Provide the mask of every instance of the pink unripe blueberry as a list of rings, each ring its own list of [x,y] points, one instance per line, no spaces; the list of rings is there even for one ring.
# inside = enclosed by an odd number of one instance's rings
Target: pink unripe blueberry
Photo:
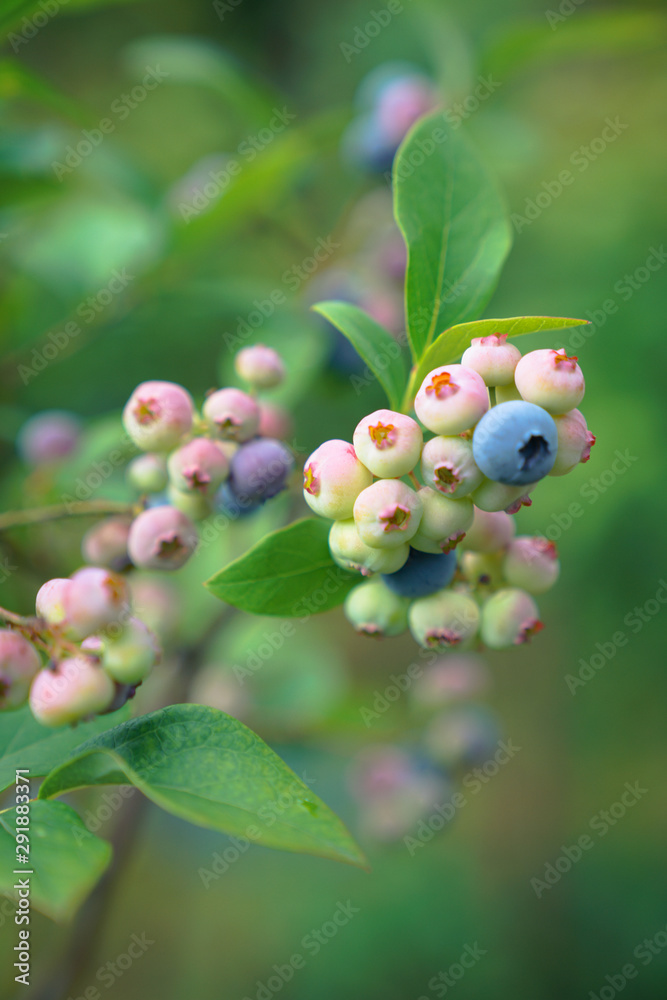
[[[454,706],[441,712],[430,721],[424,733],[424,743],[430,757],[443,767],[454,767],[465,763],[482,762],[490,758],[497,749],[499,734],[497,721],[489,709],[478,705]]]
[[[81,639],[121,622],[129,615],[130,601],[127,581],[120,575],[107,569],[99,567],[84,567],[71,575],[71,583],[64,593],[65,619],[69,631]]]
[[[369,746],[359,753],[353,763],[350,773],[351,792],[362,802],[398,790],[410,784],[415,774],[413,761],[409,754],[399,747],[388,744]]]
[[[457,545],[473,522],[474,512],[472,501],[468,498],[453,500],[428,487],[424,487],[417,492],[423,508],[421,521],[417,532],[410,542],[411,546],[421,551],[436,553],[449,551]]]
[[[128,549],[130,557],[135,566],[148,569],[176,570],[185,564],[197,547],[198,541],[197,530],[192,522],[184,513],[172,506],[165,505],[145,510],[135,519],[130,530]]]
[[[585,390],[584,377],[575,357],[568,357],[565,350],[542,349],[531,352],[523,356],[517,365],[514,376],[516,386],[524,400],[536,404],[552,414],[563,414],[577,407],[583,398]]]
[[[105,642],[102,657],[102,664],[106,672],[117,682],[123,684],[138,684],[146,678],[160,657],[160,647],[156,637],[143,622],[136,618],[130,617],[118,638]]]
[[[386,548],[399,547],[408,542],[417,532],[422,514],[422,502],[417,493],[401,481],[393,479],[382,479],[375,482],[360,493],[354,504],[354,518],[361,540],[371,547]]]
[[[507,547],[516,532],[515,522],[506,512],[486,512],[474,507],[474,518],[473,523],[461,543],[461,549],[483,553],[492,553]]]
[[[289,413],[282,406],[262,400],[259,401],[260,419],[258,432],[260,436],[286,441],[293,435],[293,422]]]
[[[17,443],[18,450],[24,461],[31,465],[37,466],[59,461],[68,456],[74,451],[78,444],[81,432],[81,424],[78,418],[66,411],[50,410],[36,414],[25,423],[18,434]]]
[[[359,459],[352,444],[338,439],[333,439],[323,443],[307,460],[304,467],[304,498],[311,509],[321,516],[338,520],[352,517],[355,502],[360,493],[372,483],[372,474]]]
[[[403,598],[399,597],[386,587],[380,579],[374,578],[361,583],[350,591],[344,602],[344,614],[359,633],[376,637],[394,637],[405,631],[407,627],[407,611],[409,602]]]
[[[128,560],[127,548],[131,519],[123,516],[114,517],[105,519],[91,528],[84,536],[82,543],[82,554],[85,561],[92,565],[108,567],[115,570],[122,570],[127,566]]]
[[[18,707],[27,700],[29,688],[33,678],[41,668],[41,660],[37,651],[28,640],[20,634],[8,629],[0,629],[0,710]]]
[[[521,353],[516,346],[507,343],[507,334],[492,334],[487,336],[472,339],[471,345],[464,353],[461,360],[462,365],[472,368],[481,376],[487,386],[504,386],[512,383],[515,369],[521,357]]]
[[[167,461],[170,481],[175,488],[182,492],[194,492],[206,496],[213,496],[218,486],[229,476],[229,460],[217,443],[207,437],[196,437],[172,453]]]
[[[65,602],[65,595],[71,584],[71,579],[55,578],[44,583],[36,595],[36,614],[50,625],[57,625],[62,623],[66,617]]]
[[[540,594],[550,589],[557,581],[560,571],[557,549],[553,542],[538,536],[518,536],[510,544],[505,554],[503,564],[503,573],[510,586],[520,588],[532,594]]]
[[[373,548],[361,542],[354,519],[350,519],[334,521],[329,532],[329,547],[332,557],[337,564],[346,569],[359,572],[366,576],[376,573],[394,573],[406,563],[409,552],[409,544],[393,548]]]
[[[138,447],[145,451],[166,451],[174,448],[191,429],[194,415],[194,409],[191,395],[181,386],[172,382],[160,381],[149,381],[140,384],[133,392],[123,411],[123,424],[129,436]]]
[[[161,638],[171,637],[178,629],[182,613],[182,603],[178,593],[170,581],[163,579],[154,579],[133,573],[131,581],[132,602],[136,613],[147,626]]]
[[[260,411],[257,402],[246,393],[236,388],[225,388],[212,393],[206,400],[203,409],[203,415],[210,426],[218,433],[221,438],[241,442],[247,441],[258,433],[260,418]]]
[[[411,691],[411,701],[421,707],[432,710],[459,701],[476,697],[485,691],[490,686],[490,675],[482,659],[471,653],[450,653],[438,659],[417,678]]]
[[[486,600],[482,608],[481,623],[481,639],[488,647],[499,650],[528,642],[530,638],[544,627],[539,620],[537,606],[531,596],[522,590],[513,588],[506,588],[498,591]]]
[[[454,647],[474,636],[479,628],[479,610],[476,602],[466,594],[449,589],[444,589],[432,595],[416,600],[411,604],[408,616],[411,633],[417,642],[425,648]]]
[[[483,474],[474,461],[471,440],[457,436],[436,436],[425,443],[422,453],[421,464],[422,475],[425,483],[452,499],[468,495],[473,492],[482,481]]]
[[[402,477],[412,471],[419,460],[423,442],[421,427],[410,417],[388,409],[380,409],[361,419],[354,432],[353,441],[356,454],[362,463],[376,476],[384,478]]]
[[[428,429],[439,435],[456,435],[473,427],[489,408],[489,395],[484,381],[476,371],[460,364],[452,364],[434,369],[425,378],[416,396],[414,406],[418,417]]]
[[[115,694],[115,687],[111,677],[101,668],[97,657],[81,654],[60,661],[53,670],[44,668],[36,677],[30,690],[29,700],[32,713],[40,724],[54,727],[76,722],[88,716],[103,712],[111,703]]]
[[[162,455],[151,453],[145,453],[134,458],[127,467],[126,474],[128,481],[132,487],[140,493],[144,494],[161,493],[168,484],[168,473],[166,460]]]
[[[583,415],[577,408],[567,413],[554,417],[558,436],[558,443],[555,463],[549,475],[558,476],[568,473],[580,462],[589,461],[591,449],[597,438],[588,430],[586,421]]]
[[[284,362],[278,353],[271,348],[261,344],[256,344],[242,349],[237,353],[234,363],[237,375],[252,386],[259,389],[267,389],[277,386],[284,380],[286,372]]]
[[[417,75],[409,76],[401,75],[385,84],[378,94],[376,109],[377,120],[382,134],[389,144],[398,144],[413,124],[435,106],[435,97],[434,90],[429,80]]]
[[[471,499],[475,506],[482,511],[489,512],[505,511],[509,513],[516,513],[521,506],[530,506],[532,502],[528,496],[538,483],[525,484],[516,486],[508,485],[483,477],[482,482],[473,493]]]

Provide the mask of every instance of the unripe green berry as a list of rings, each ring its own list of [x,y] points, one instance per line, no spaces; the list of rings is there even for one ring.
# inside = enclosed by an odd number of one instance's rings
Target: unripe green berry
[[[149,494],[160,493],[166,488],[168,481],[167,463],[162,455],[154,453],[146,453],[136,457],[127,465],[126,476],[129,483],[139,494]]]
[[[481,625],[481,640],[490,648],[500,650],[528,642],[530,638],[543,628],[538,616],[539,612],[533,598],[523,590],[512,588],[506,588],[498,591],[486,600],[482,608]]]
[[[473,524],[468,530],[460,545],[463,550],[484,553],[492,553],[507,547],[515,533],[516,529],[514,519],[505,512],[486,512],[475,507]]]
[[[409,625],[413,636],[420,645],[426,648],[445,648],[455,646],[473,637],[477,632],[479,625],[479,610],[475,601],[466,594],[449,589],[444,589],[432,595],[413,601],[409,611]]]
[[[422,502],[417,493],[399,480],[387,480],[383,479],[375,482],[360,493],[354,504],[354,519],[360,536],[363,542],[372,547],[384,548],[399,547],[410,541],[418,529],[422,514]]]
[[[507,485],[484,477],[481,484],[472,494],[471,499],[477,509],[487,512],[494,512],[505,511],[509,513],[515,513],[521,505],[531,506],[529,495],[538,483],[533,483],[515,486]]]
[[[361,462],[375,475],[382,478],[402,477],[412,471],[419,461],[423,442],[422,431],[417,422],[408,416],[388,409],[380,409],[361,419],[355,430],[353,440],[355,451]]]
[[[407,559],[410,547],[407,543],[403,546],[387,549],[373,548],[364,544],[359,536],[354,519],[334,521],[329,532],[329,546],[332,557],[337,564],[346,569],[360,572],[365,576],[374,573],[393,573],[402,567]]]
[[[421,551],[437,553],[449,551],[459,543],[473,522],[474,510],[472,501],[468,498],[454,500],[442,495],[429,487],[423,487],[417,492],[423,507],[422,518],[417,532],[410,542],[411,546]]]
[[[471,441],[460,436],[436,436],[426,442],[422,451],[421,464],[422,475],[425,483],[451,499],[468,496],[482,483],[483,475],[473,458]]]
[[[155,636],[141,620],[131,617],[119,637],[105,642],[102,657],[102,666],[114,681],[123,684],[138,684],[146,678],[160,657],[160,647]]]
[[[394,637],[405,631],[407,627],[407,611],[409,602],[393,593],[378,579],[374,578],[363,582],[352,589],[346,597],[344,605],[344,614],[359,633],[376,637]]]

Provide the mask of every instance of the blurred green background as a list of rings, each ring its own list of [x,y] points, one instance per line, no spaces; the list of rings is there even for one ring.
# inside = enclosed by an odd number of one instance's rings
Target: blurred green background
[[[360,393],[328,369],[323,330],[306,310],[318,286],[286,287],[285,274],[330,236],[340,245],[327,265],[338,268],[357,251],[350,222],[360,197],[385,185],[342,162],[339,136],[352,116],[355,90],[370,70],[388,60],[409,60],[438,81],[445,107],[474,94],[480,78],[495,80],[494,93],[470,113],[463,126],[499,175],[515,218],[515,246],[486,316],[549,314],[591,318],[587,331],[535,336],[522,347],[571,346],[587,376],[585,415],[598,440],[590,463],[555,481],[519,516],[522,531],[545,532],[558,543],[563,567],[559,586],[540,602],[547,629],[530,647],[489,659],[495,683],[488,699],[520,753],[461,811],[452,826],[411,855],[404,845],[362,840],[373,868],[369,874],[325,861],[252,847],[205,889],[199,874],[230,842],[151,808],[93,945],[77,959],[72,998],[96,984],[103,997],[226,998],[340,998],[502,997],[523,1000],[616,995],[621,967],[633,962],[639,975],[621,985],[628,998],[663,998],[667,984],[667,952],[659,943],[646,966],[634,951],[647,938],[667,942],[665,863],[665,609],[647,615],[637,632],[623,619],[655,596],[667,571],[664,550],[665,223],[664,168],[667,104],[666,23],[661,4],[541,3],[535,0],[408,2],[369,43],[347,58],[342,50],[385,4],[257,1],[96,4],[71,0],[30,39],[6,41],[0,65],[0,229],[1,447],[7,470],[2,497],[4,509],[51,491],[56,498],[83,473],[71,467],[56,484],[27,479],[14,453],[14,435],[30,414],[55,406],[92,419],[83,471],[117,436],[117,413],[139,380],[175,378],[199,396],[231,370],[230,333],[276,288],[287,298],[253,337],[284,349],[292,374],[282,398],[294,409],[296,449],[304,456],[325,437],[350,437],[358,418],[382,403],[374,385]],[[371,741],[402,739],[415,728],[403,700],[367,728],[358,711],[415,657],[409,639],[375,646],[353,635],[338,611],[305,625],[282,654],[284,680],[248,721],[358,833],[358,816],[344,780],[351,756]],[[295,116],[244,168],[239,180],[209,209],[186,223],[174,209],[174,185],[204,157],[233,152],[267,126],[277,107]],[[5,555],[22,569],[1,585],[3,603],[26,612],[44,575],[65,575],[79,562],[70,525],[12,533]],[[212,610],[200,581],[275,522],[263,514],[193,564],[182,578],[189,630],[196,633]],[[531,884],[622,795],[626,781],[648,792],[540,899]],[[57,180],[52,166],[157,64],[169,73],[84,160]],[[54,968],[71,931],[35,917],[34,978],[46,977],[59,998]],[[574,694],[565,681],[620,629],[631,638]],[[101,985],[96,971],[125,951],[134,932],[154,942],[121,977]],[[81,329],[43,370],[22,378],[21,371],[73,317]],[[359,910],[315,955],[302,942],[349,900]],[[14,925],[2,908],[3,995],[12,996]],[[438,980],[469,946],[485,952],[459,981]],[[263,986],[297,952],[307,960],[279,990]],[[107,303],[102,292],[122,269],[133,279]],[[596,145],[609,119],[618,123],[614,141]],[[558,175],[567,168],[575,179],[556,196]],[[121,495],[123,486],[112,476],[104,495]],[[85,319],[81,307],[92,295],[94,319]],[[567,524],[572,501],[583,513]],[[85,809],[97,800],[71,797]]]

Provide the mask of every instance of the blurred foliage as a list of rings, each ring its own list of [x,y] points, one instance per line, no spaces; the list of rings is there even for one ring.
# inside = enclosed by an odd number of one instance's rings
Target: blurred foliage
[[[296,448],[302,456],[326,437],[349,437],[360,416],[383,403],[377,384],[356,393],[349,378],[331,371],[322,321],[308,311],[317,281],[355,259],[354,206],[375,182],[341,163],[339,143],[360,80],[386,59],[411,60],[439,81],[446,107],[474,96],[479,74],[494,75],[500,86],[467,114],[461,126],[499,174],[513,213],[527,218],[529,201],[540,209],[520,230],[487,316],[581,315],[592,327],[534,335],[530,347],[569,346],[587,375],[586,416],[598,440],[591,462],[568,477],[550,481],[549,499],[520,512],[521,530],[548,532],[559,545],[563,570],[559,587],[543,602],[546,632],[528,649],[494,658],[491,703],[521,753],[470,801],[448,830],[411,856],[404,846],[366,843],[372,874],[251,847],[205,888],[199,872],[232,843],[152,811],[95,949],[78,970],[77,997],[137,931],[155,942],[114,987],[127,1000],[147,996],[257,997],[259,987],[297,951],[309,957],[280,996],[437,997],[429,982],[476,942],[486,953],[455,987],[460,1000],[493,994],[518,1000],[548,1000],[600,991],[641,943],[665,928],[664,847],[664,609],[635,630],[623,620],[657,593],[666,566],[659,544],[663,505],[664,273],[665,16],[659,3],[620,8],[597,2],[551,6],[570,13],[560,22],[535,0],[412,2],[348,62],[341,53],[371,16],[364,4],[246,1],[220,15],[211,3],[76,4],[72,0],[25,43],[7,42],[0,70],[0,212],[3,508],[60,499],[123,442],[116,416],[134,385],[144,378],[172,378],[201,395],[227,373],[253,311],[261,317],[248,339],[270,342],[286,353],[293,376],[283,391],[294,412]],[[357,816],[344,778],[352,756],[369,743],[409,737],[417,727],[404,697],[367,728],[359,712],[415,659],[410,640],[373,646],[348,632],[337,610],[307,624],[248,681],[250,723],[356,832]],[[2,557],[20,568],[0,584],[0,601],[26,612],[42,579],[74,570],[83,524],[55,523],[6,535]],[[233,527],[177,574],[187,632],[199,634],[216,610],[200,583],[289,515],[279,507]],[[13,438],[28,415],[55,406],[91,418],[81,452],[52,474],[26,470],[14,453]],[[530,884],[636,779],[649,793],[539,900]],[[210,180],[208,157],[238,160],[243,169],[188,222],[177,206]],[[225,676],[271,627],[248,617],[210,664]],[[630,640],[573,696],[564,681],[620,629]],[[45,970],[65,944],[67,931],[33,918],[34,967]],[[314,956],[302,942],[349,898],[360,913]],[[665,995],[667,950],[629,983],[628,996],[649,1000]],[[58,181],[52,166],[74,148],[107,117],[114,129]],[[321,240],[340,244],[312,279],[297,277]],[[2,9],[6,39],[39,4],[17,2]],[[70,322],[79,329],[42,369],[22,379],[19,366],[34,368]],[[169,75],[140,101],[130,95],[155,63]],[[11,956],[16,928],[5,906],[1,911],[3,957]],[[596,143],[609,117],[627,126],[601,153]],[[125,488],[120,465],[105,481],[99,495],[122,496]],[[91,790],[76,802],[95,816],[100,794]],[[279,132],[267,123],[284,110],[296,116]],[[126,93],[136,105],[125,117],[113,107]],[[575,179],[549,198],[563,169]],[[617,451],[632,456],[621,473],[613,470]],[[8,960],[2,990],[14,985]]]

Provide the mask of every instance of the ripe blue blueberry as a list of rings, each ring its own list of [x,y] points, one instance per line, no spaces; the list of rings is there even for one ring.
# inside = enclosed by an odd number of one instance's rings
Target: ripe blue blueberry
[[[426,596],[444,588],[452,581],[456,567],[456,555],[452,552],[441,554],[431,554],[411,548],[407,560],[401,569],[391,574],[384,574],[382,578],[386,586],[399,596],[414,599]]]
[[[264,501],[274,496],[284,488],[287,479],[294,466],[294,460],[290,451],[283,443],[274,439],[258,438],[243,444],[233,456],[230,469],[229,485],[232,495],[238,499],[242,498],[252,501]]]
[[[536,482],[548,474],[554,465],[558,444],[558,436],[555,423],[550,414],[537,405],[523,401],[511,401],[496,405],[482,417],[475,428],[473,436],[473,456],[477,465],[489,479],[508,485],[518,485]]]

